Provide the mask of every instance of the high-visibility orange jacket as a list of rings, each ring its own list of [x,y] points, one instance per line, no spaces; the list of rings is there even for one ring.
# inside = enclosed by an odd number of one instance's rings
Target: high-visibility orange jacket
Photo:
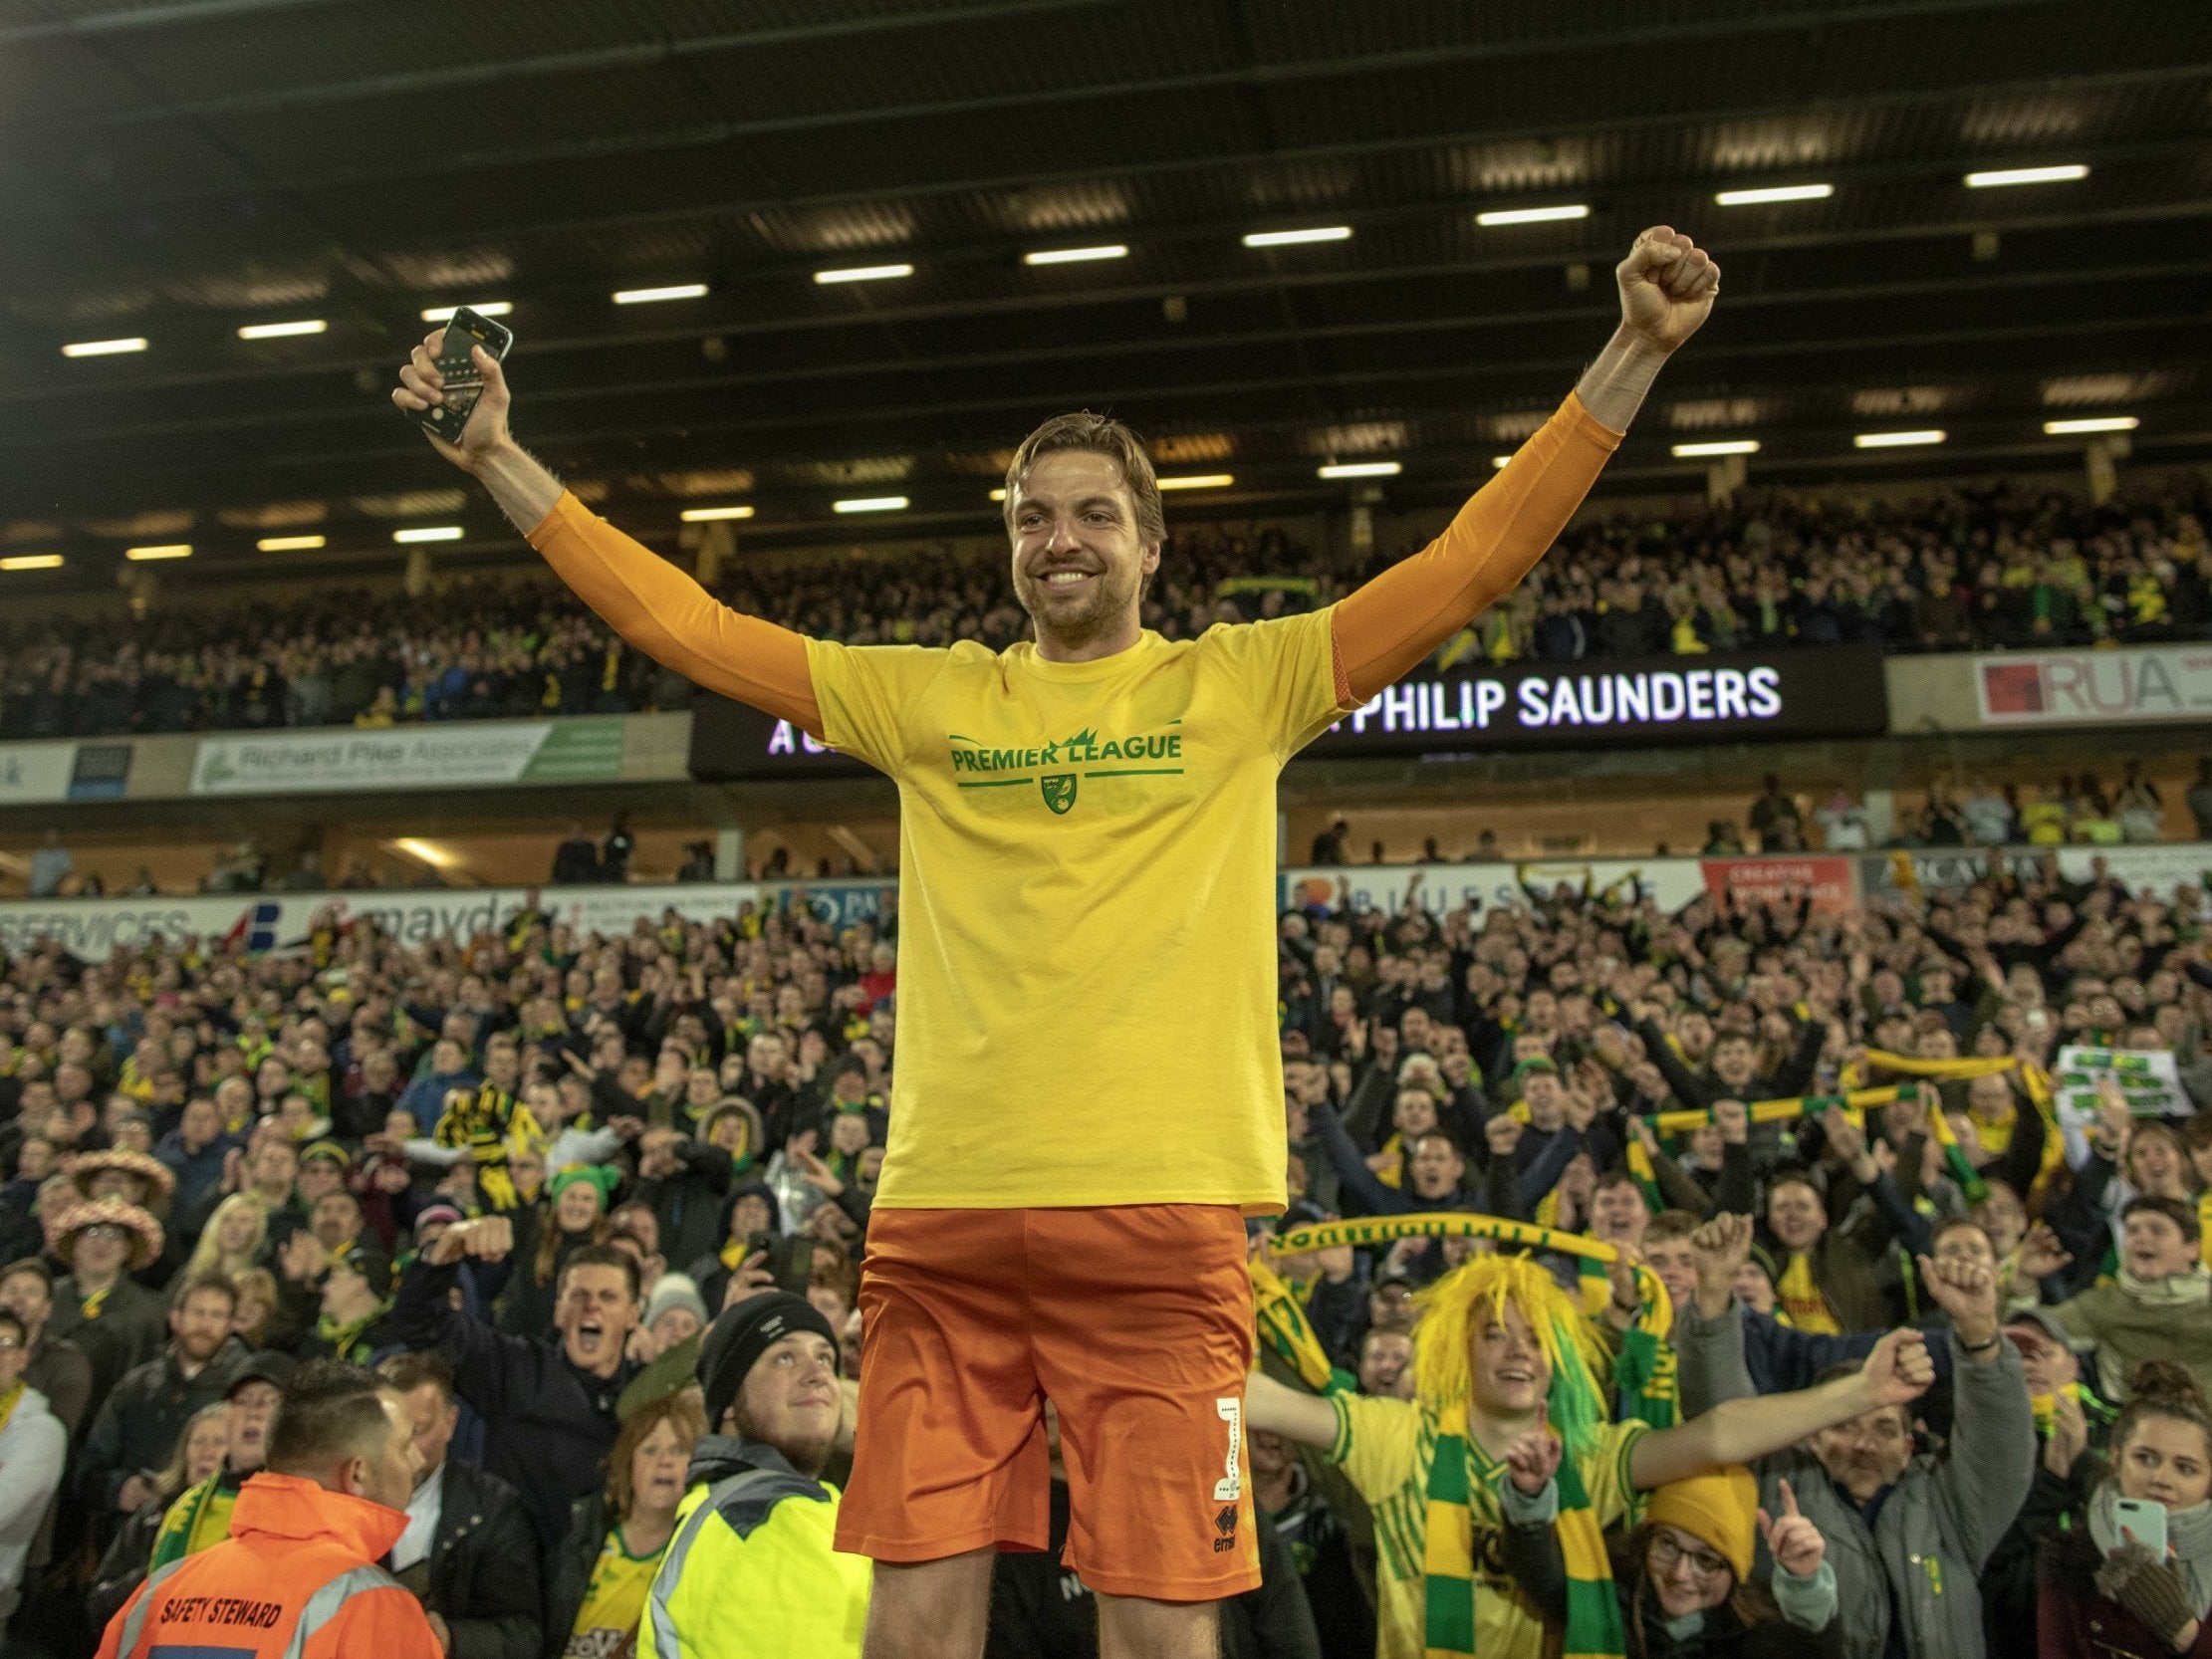
[[[442,1650],[415,1598],[377,1564],[406,1529],[406,1515],[369,1500],[331,1492],[304,1478],[264,1472],[248,1479],[237,1497],[228,1540],[156,1570],[109,1624],[98,1659],[145,1659],[164,1650],[252,1659],[442,1659]]]

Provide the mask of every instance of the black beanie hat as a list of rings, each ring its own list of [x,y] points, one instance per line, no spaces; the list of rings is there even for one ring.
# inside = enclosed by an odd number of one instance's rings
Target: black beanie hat
[[[765,1292],[726,1307],[714,1320],[701,1343],[696,1373],[702,1392],[709,1434],[719,1433],[723,1415],[737,1397],[752,1366],[765,1350],[783,1337],[798,1331],[817,1332],[837,1348],[838,1338],[824,1315],[806,1299],[788,1292]]]

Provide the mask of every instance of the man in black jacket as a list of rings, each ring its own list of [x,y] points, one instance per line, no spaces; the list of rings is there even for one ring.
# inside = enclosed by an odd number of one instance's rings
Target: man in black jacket
[[[639,1367],[624,1357],[625,1344],[641,1313],[636,1262],[628,1252],[612,1246],[586,1246],[569,1255],[557,1280],[556,1343],[508,1335],[450,1304],[463,1257],[498,1263],[514,1249],[512,1223],[496,1216],[455,1224],[409,1266],[400,1283],[385,1329],[411,1348],[437,1350],[453,1368],[456,1394],[486,1421],[483,1467],[520,1491],[543,1548],[556,1544],[565,1532],[570,1504],[600,1486],[603,1463],[617,1436],[616,1401]]]
[[[670,1263],[687,1263],[721,1246],[722,1200],[732,1184],[731,1157],[714,1145],[691,1139],[673,1128],[649,1128],[639,1140],[638,1177],[630,1198],[651,1208],[658,1224],[661,1253]]]
[[[168,1317],[171,1338],[166,1351],[126,1372],[100,1408],[81,1454],[79,1479],[86,1501],[105,1522],[136,1512],[153,1494],[152,1475],[166,1460],[187,1422],[200,1408],[226,1397],[234,1373],[249,1355],[243,1343],[230,1333],[237,1294],[228,1280],[211,1276],[186,1284]]]
[[[513,1488],[498,1478],[454,1461],[447,1455],[458,1420],[452,1368],[436,1353],[405,1353],[388,1356],[375,1369],[402,1394],[422,1466],[406,1510],[409,1525],[389,1553],[389,1570],[421,1600],[432,1629],[453,1659],[534,1659],[542,1645],[539,1549],[529,1517]]]

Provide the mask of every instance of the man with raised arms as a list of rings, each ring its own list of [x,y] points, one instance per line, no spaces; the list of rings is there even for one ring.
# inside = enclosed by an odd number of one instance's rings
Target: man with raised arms
[[[567,583],[627,641],[708,689],[753,705],[886,772],[901,790],[899,1060],[860,1300],[866,1330],[855,1478],[840,1511],[839,1545],[874,1558],[869,1659],[975,1659],[983,1644],[995,1547],[1046,1543],[1049,1482],[1042,1403],[1057,1404],[1073,1507],[1068,1561],[1098,1593],[1107,1659],[1205,1659],[1216,1651],[1215,1601],[1258,1582],[1254,1531],[1239,1462],[1241,1407],[1253,1336],[1241,1217],[1283,1210],[1286,1161],[1274,948],[1276,777],[1301,746],[1397,679],[1522,580],[1580,505],[1666,359],[1710,315],[1720,270],[1686,235],[1657,226],[1617,266],[1622,323],[1563,405],[1429,546],[1325,609],[1169,641],[1140,627],[1140,599],[1166,532],[1147,452],[1121,423],[1085,413],[1053,418],[1023,441],[1006,476],[1012,583],[1036,635],[1009,648],[846,647],[737,612],[587,509],[511,437],[503,368],[479,351],[483,390],[456,444],[431,443],[478,481]],[[413,352],[392,400],[413,412],[441,400],[440,330]]]

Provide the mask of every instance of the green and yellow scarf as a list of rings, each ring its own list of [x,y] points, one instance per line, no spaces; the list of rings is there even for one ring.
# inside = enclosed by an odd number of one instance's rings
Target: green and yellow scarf
[[[1470,1328],[1477,1308],[1516,1304],[1539,1339],[1552,1371],[1547,1413],[1564,1446],[1557,1478],[1559,1505],[1556,1527],[1568,1581],[1566,1623],[1560,1659],[1604,1659],[1624,1653],[1625,1641],[1603,1539],[1579,1467],[1607,1417],[1595,1377],[1601,1350],[1574,1304],[1540,1265],[1525,1257],[1490,1256],[1472,1260],[1421,1294],[1426,1309],[1417,1340],[1416,1367],[1423,1402],[1435,1401],[1438,1433],[1428,1479],[1424,1576],[1424,1659],[1464,1659],[1476,1651],[1468,1409],[1471,1392]]]

